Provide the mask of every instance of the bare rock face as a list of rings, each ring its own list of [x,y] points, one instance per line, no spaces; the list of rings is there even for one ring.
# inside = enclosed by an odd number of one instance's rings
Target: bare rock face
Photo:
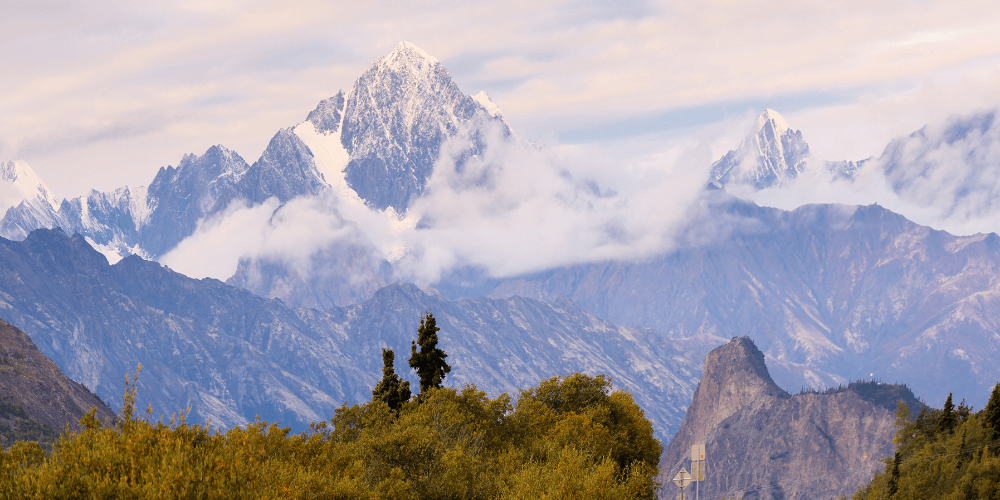
[[[56,364],[41,353],[27,335],[7,322],[0,320],[0,444],[5,447],[10,446],[15,440],[34,440],[48,446],[67,425],[73,430],[80,428],[79,419],[93,407],[97,408],[97,419],[106,422],[112,422],[117,416],[110,408],[84,386],[67,378]]]
[[[706,358],[702,379],[680,429],[668,447],[662,461],[663,498],[673,498],[677,490],[668,480],[682,467],[690,471],[690,447],[697,443],[706,443],[707,477],[698,487],[700,497],[760,499],[833,498],[853,493],[883,467],[882,459],[892,455],[896,403],[901,400],[914,409],[921,404],[905,386],[863,382],[821,392],[805,393],[793,396],[776,386],[768,374],[763,355],[748,337],[741,337],[712,351]]]

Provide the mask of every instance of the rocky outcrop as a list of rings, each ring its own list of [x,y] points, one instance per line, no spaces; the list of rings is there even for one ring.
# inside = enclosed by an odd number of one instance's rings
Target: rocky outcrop
[[[72,431],[80,428],[79,422],[82,416],[93,407],[99,420],[108,423],[115,421],[116,415],[109,407],[82,385],[67,378],[56,364],[41,353],[27,335],[5,321],[0,320],[0,445],[7,447],[17,440],[34,440],[48,446],[68,426]]]
[[[913,409],[922,405],[905,386],[863,382],[821,392],[804,393],[793,396],[776,386],[768,374],[763,355],[749,338],[743,336],[715,349],[706,357],[702,378],[680,429],[668,447],[661,462],[663,478],[668,480],[682,467],[690,470],[690,449],[693,444],[705,442],[708,475],[699,486],[699,495],[705,498],[786,499],[837,498],[842,494],[849,495],[863,485],[884,466],[882,459],[892,455],[896,403],[901,400]],[[673,498],[677,488],[668,483],[663,492],[663,498]]]

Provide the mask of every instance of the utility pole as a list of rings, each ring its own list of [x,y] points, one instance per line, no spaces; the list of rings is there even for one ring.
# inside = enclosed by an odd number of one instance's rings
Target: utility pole
[[[691,450],[691,476],[696,485],[696,500],[698,500],[699,494],[699,483],[705,480],[706,473],[705,450],[705,444],[702,443],[692,445]]]

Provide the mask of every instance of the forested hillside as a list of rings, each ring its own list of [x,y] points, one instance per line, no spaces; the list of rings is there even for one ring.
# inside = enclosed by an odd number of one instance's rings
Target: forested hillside
[[[956,500],[974,499],[981,500],[1000,499],[1000,383],[994,389],[985,409],[975,413],[961,401],[956,407],[950,394],[941,410],[924,408],[914,418],[909,408],[901,404],[897,416],[896,452],[893,458],[886,460],[885,470],[874,478],[870,484],[856,493],[853,498],[857,500],[929,499]]]

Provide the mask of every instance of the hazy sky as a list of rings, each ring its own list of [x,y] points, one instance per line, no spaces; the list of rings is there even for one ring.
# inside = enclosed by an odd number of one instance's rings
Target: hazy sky
[[[225,144],[253,163],[277,129],[300,123],[318,101],[348,87],[373,61],[407,39],[439,58],[467,94],[486,89],[520,135],[547,144],[596,145],[611,159],[624,163],[653,158],[673,140],[686,135],[712,136],[719,154],[737,144],[750,115],[770,106],[804,134],[816,157],[853,160],[878,154],[890,138],[911,132],[929,122],[1000,104],[1000,5],[994,1],[804,2],[582,2],[537,0],[486,5],[478,2],[163,1],[154,3],[71,1],[5,1],[0,16],[0,50],[4,72],[0,82],[0,160],[25,159],[59,197],[149,182],[160,166],[177,163],[185,152],[203,153],[212,144]]]

